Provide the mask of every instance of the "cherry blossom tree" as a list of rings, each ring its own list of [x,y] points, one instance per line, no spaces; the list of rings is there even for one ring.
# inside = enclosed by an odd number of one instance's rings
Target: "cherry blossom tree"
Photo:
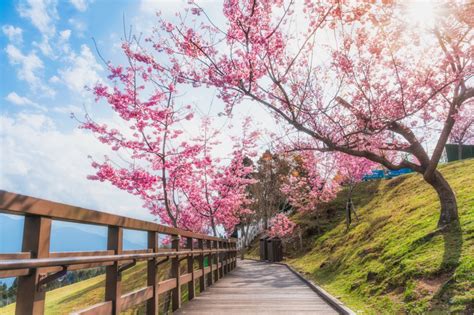
[[[286,182],[282,185],[281,189],[288,199],[288,201],[293,209],[299,212],[305,213],[314,212],[318,217],[318,205],[334,198],[339,188],[339,184],[334,179],[335,174],[334,171],[335,164],[331,158],[315,151],[301,151],[293,156],[294,163]]]
[[[337,153],[335,157],[338,171],[335,180],[341,183],[341,185],[346,186],[348,191],[347,194],[346,209],[346,226],[348,230],[352,221],[351,214],[353,212],[357,219],[357,214],[352,199],[353,192],[357,184],[361,182],[363,177],[378,165],[368,159],[351,156],[343,153]]]
[[[223,26],[215,24],[212,18],[196,4],[191,10],[177,16],[180,22],[172,23],[159,19],[160,28],[151,41],[157,53],[165,56],[172,74],[181,83],[216,88],[229,113],[235,105],[246,99],[253,100],[270,110],[278,120],[286,122],[310,140],[312,148],[323,151],[336,151],[367,159],[393,170],[409,168],[418,173],[435,189],[440,199],[441,211],[438,225],[443,226],[458,219],[456,197],[449,184],[437,169],[442,152],[452,130],[462,105],[474,97],[474,88],[468,83],[473,71],[472,16],[464,1],[449,1],[432,7],[432,24],[415,19],[409,12],[409,2],[389,0],[385,1],[307,1],[303,3],[291,1],[225,0],[222,8],[227,23]],[[428,132],[422,127],[436,121],[442,126],[441,131],[432,137],[434,148],[430,154],[421,144]],[[408,153],[416,157],[416,163],[400,158],[396,160],[387,159],[391,152]]]
[[[257,161],[257,167],[256,171],[253,175],[257,182],[250,187],[250,192],[253,197],[254,202],[251,208],[256,212],[257,218],[263,220],[263,229],[268,229],[269,220],[278,212],[286,210],[285,209],[288,205],[286,198],[280,189],[283,183],[284,178],[288,177],[289,168],[289,164],[284,155],[284,154],[273,153],[268,150],[266,150]]]
[[[98,101],[105,101],[120,117],[117,128],[96,122],[88,114],[81,123],[81,127],[94,133],[100,141],[110,146],[112,150],[117,152],[121,158],[119,162],[106,156],[101,162],[93,159],[92,164],[96,171],[88,179],[108,182],[121,189],[138,196],[144,201],[144,205],[165,224],[197,232],[208,233],[210,228],[217,237],[217,225],[223,226],[227,232],[231,231],[238,222],[241,215],[248,211],[248,199],[245,191],[247,186],[255,181],[247,176],[252,170],[252,166],[243,161],[255,155],[256,138],[259,132],[251,130],[251,120],[244,120],[241,137],[233,139],[235,143],[229,162],[212,156],[212,149],[217,143],[215,139],[218,134],[210,129],[211,121],[207,118],[203,118],[203,135],[190,139],[184,133],[183,126],[185,122],[193,119],[193,111],[191,105],[180,105],[177,101],[178,91],[175,78],[170,77],[166,71],[147,56],[138,43],[131,40],[124,43],[123,50],[128,63],[126,67],[107,64],[110,72],[109,79],[113,86],[98,84],[92,90]]]
[[[238,137],[234,137],[234,145],[230,163],[227,165],[222,163],[221,157],[213,157],[212,153],[214,146],[218,144],[214,139],[217,133],[210,128],[210,119],[205,118],[202,125],[203,135],[196,140],[202,144],[202,149],[198,157],[199,161],[193,164],[194,170],[188,179],[189,181],[187,189],[184,193],[190,206],[191,211],[197,212],[210,226],[214,235],[217,236],[217,226],[222,225],[229,235],[242,217],[246,217],[253,211],[248,208],[251,201],[247,193],[247,187],[256,182],[250,175],[253,170],[250,158],[256,156],[256,139],[259,135],[259,131],[251,130],[251,118],[244,119],[240,130],[242,134]]]
[[[162,223],[198,232],[205,232],[202,218],[187,210],[182,202],[183,192],[187,187],[187,182],[182,180],[191,173],[195,157],[201,150],[200,146],[183,140],[183,131],[180,123],[193,117],[191,105],[179,106],[176,102],[177,91],[175,79],[166,75],[158,65],[148,63],[146,58],[140,51],[138,43],[128,40],[122,46],[127,62],[127,66],[115,66],[108,62],[109,79],[113,86],[102,83],[98,84],[92,89],[97,101],[104,100],[120,118],[120,127],[116,128],[95,121],[88,115],[80,127],[92,131],[102,143],[109,145],[112,150],[127,157],[118,162],[106,156],[103,161],[93,160],[92,165],[97,172],[88,179],[108,182],[119,188],[140,197],[152,214],[157,215]]]
[[[285,214],[279,213],[272,218],[270,225],[270,227],[267,233],[270,237],[276,237],[283,238],[288,236],[292,234],[296,226],[296,224],[288,218]]]

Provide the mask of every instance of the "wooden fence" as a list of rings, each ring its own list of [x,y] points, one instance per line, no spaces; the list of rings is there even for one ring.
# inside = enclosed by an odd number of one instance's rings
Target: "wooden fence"
[[[195,297],[197,280],[200,292],[236,267],[236,240],[218,238],[139,220],[86,209],[8,192],[0,190],[0,212],[23,215],[24,223],[22,251],[17,253],[0,254],[0,278],[11,277],[18,277],[18,284],[16,314],[43,314],[45,305],[45,284],[64,276],[67,271],[105,266],[106,270],[105,293],[105,301],[78,312],[76,314],[118,314],[122,311],[146,302],[147,314],[158,314],[159,296],[170,291],[172,297],[171,306],[173,311],[181,307],[181,287],[187,284],[189,300]],[[50,252],[51,220],[56,220],[107,226],[107,250],[90,252]],[[147,261],[147,286],[122,296],[121,289],[121,273],[135,265],[137,261]],[[148,236],[148,248],[141,250],[123,250],[123,229],[146,231]],[[159,264],[171,259],[171,278],[160,282],[158,275]],[[159,248],[159,234],[168,235],[171,239],[171,248]],[[185,274],[180,274],[180,264],[181,260],[187,260],[187,270]],[[209,263],[205,266],[206,256]]]

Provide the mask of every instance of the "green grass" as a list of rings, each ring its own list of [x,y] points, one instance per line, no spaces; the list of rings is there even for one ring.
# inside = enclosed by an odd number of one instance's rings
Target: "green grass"
[[[105,289],[105,275],[101,275],[70,285],[46,292],[45,310],[45,314],[69,314],[70,312],[77,311],[104,301]],[[122,280],[122,292],[127,293],[139,288],[146,286],[146,263],[142,262],[134,267],[124,272]],[[14,303],[0,309],[0,314],[14,314],[16,304]]]
[[[76,283],[46,292],[45,309],[45,314],[68,314],[74,311],[80,310],[104,301],[105,289],[105,274]],[[123,272],[122,279],[122,294],[128,293],[140,288],[146,287],[147,267],[146,262],[139,262],[136,266]],[[0,315],[14,314],[16,305],[15,302],[0,309]],[[145,306],[140,305],[132,309],[122,312],[122,314],[144,314]],[[160,280],[166,279],[168,274],[169,266],[169,262],[160,266]],[[183,301],[187,301],[187,289],[183,291]]]
[[[332,221],[322,221],[310,216],[293,216],[305,231],[306,250],[290,251],[289,263],[344,302],[354,310],[366,314],[395,314],[399,313],[424,314],[472,313],[474,309],[474,159],[442,165],[440,170],[454,189],[457,197],[461,225],[454,225],[441,231],[436,228],[440,208],[436,192],[417,174],[404,175],[393,179],[363,183],[356,188],[354,201],[360,218],[353,224],[347,233],[343,215],[345,191],[332,201],[321,208],[336,215]]]
[[[474,159],[445,165],[439,168],[456,192],[460,217],[460,226],[452,226],[449,230],[437,231],[436,225],[439,214],[439,204],[434,190],[426,184],[419,175],[406,175],[390,180],[362,183],[356,190],[354,200],[360,217],[346,234],[342,210],[345,202],[343,192],[331,203],[324,205],[323,210],[333,213],[334,219],[330,221],[322,221],[310,216],[297,216],[293,217],[305,230],[306,251],[292,251],[288,262],[349,306],[354,310],[367,314],[393,314],[402,313],[423,314],[472,313],[474,299]],[[104,274],[81,282],[50,291],[46,298],[46,314],[66,314],[104,301]],[[122,292],[127,293],[146,285],[146,263],[140,263],[135,267],[124,272]],[[14,314],[15,303],[0,309],[0,314]],[[247,257],[258,258],[258,248],[255,243]],[[141,306],[124,314],[141,314],[144,308]],[[167,268],[161,268],[164,279]],[[183,300],[187,300],[185,291]]]

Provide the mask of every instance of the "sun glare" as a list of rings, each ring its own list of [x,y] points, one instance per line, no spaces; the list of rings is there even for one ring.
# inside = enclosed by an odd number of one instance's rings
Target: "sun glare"
[[[434,26],[435,20],[435,1],[425,0],[408,0],[403,2],[406,8],[406,12],[409,22],[423,27],[430,27]]]

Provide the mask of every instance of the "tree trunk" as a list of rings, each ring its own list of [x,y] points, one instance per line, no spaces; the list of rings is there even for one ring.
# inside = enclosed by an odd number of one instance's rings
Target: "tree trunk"
[[[439,171],[435,170],[431,176],[425,177],[425,179],[436,191],[438,195],[440,201],[441,207],[441,211],[438,223],[438,227],[442,227],[459,220],[458,214],[456,197],[448,182],[445,179]]]
[[[214,218],[215,217],[211,216],[211,225],[213,233],[214,238],[215,237],[218,237],[216,227],[214,220]]]
[[[347,198],[346,203],[346,231],[348,231],[350,227],[352,219],[351,217],[352,203],[352,195],[354,187],[354,185],[352,184],[350,184]]]

